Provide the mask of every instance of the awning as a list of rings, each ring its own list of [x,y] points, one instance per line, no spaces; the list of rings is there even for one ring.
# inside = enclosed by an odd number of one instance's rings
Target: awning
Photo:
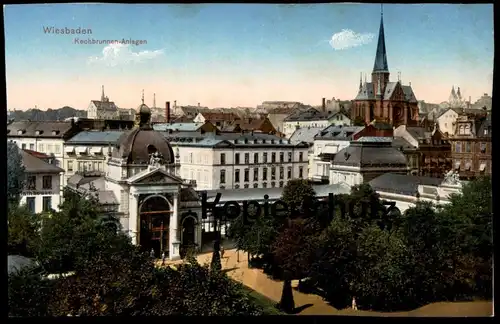
[[[91,149],[91,153],[96,154],[102,154],[102,147],[92,147]]]
[[[480,169],[479,167],[480,172],[484,172],[486,167],[486,163],[484,162],[483,161],[480,165]]]
[[[82,154],[88,153],[87,152],[87,148],[85,147],[77,147],[76,149],[77,153]]]
[[[461,162],[460,161],[456,161],[455,164],[455,168],[456,170],[460,169]]]
[[[472,163],[471,162],[467,162],[465,166],[465,170],[469,171],[471,169],[472,165]]]
[[[75,149],[74,147],[65,147],[65,153],[74,153]]]

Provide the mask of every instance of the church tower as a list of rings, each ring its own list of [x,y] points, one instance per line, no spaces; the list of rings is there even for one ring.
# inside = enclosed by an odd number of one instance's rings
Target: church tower
[[[374,93],[380,92],[382,97],[389,81],[390,74],[387,61],[387,55],[385,41],[385,37],[383,19],[383,5],[381,5],[381,17],[379,31],[377,48],[376,52],[374,65],[372,73],[372,83],[374,87]]]

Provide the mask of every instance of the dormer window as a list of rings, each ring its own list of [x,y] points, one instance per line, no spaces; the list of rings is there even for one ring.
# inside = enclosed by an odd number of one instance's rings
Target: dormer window
[[[25,132],[25,130],[18,130],[18,135],[23,135]]]
[[[258,140],[256,139],[254,139],[254,144],[258,144]]]
[[[52,135],[57,136],[55,135],[59,135],[60,131],[58,130],[53,130],[52,133]]]
[[[238,144],[238,140],[236,138],[234,141],[234,144]]]
[[[263,144],[266,144],[266,140],[264,138],[262,141]]]
[[[248,139],[245,138],[244,141],[245,144],[248,144]]]
[[[36,135],[40,135],[43,134],[43,130],[36,130],[35,133]]]

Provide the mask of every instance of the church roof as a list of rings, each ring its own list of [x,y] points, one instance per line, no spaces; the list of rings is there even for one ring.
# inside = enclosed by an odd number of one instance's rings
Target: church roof
[[[373,83],[369,82],[365,82],[362,86],[355,99],[356,100],[372,100],[376,99],[374,91],[374,87]],[[407,85],[401,85],[401,87],[405,96],[405,100],[411,103],[416,103],[418,102],[415,96],[411,86]],[[396,87],[399,82],[387,82],[383,97],[385,99],[390,99]]]
[[[378,41],[375,59],[374,65],[373,72],[389,72],[385,42],[384,28],[383,21],[383,16],[381,16],[380,26],[379,31]]]

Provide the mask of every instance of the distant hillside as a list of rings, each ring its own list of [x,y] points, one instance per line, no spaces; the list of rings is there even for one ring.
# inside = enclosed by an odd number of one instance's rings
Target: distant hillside
[[[70,117],[87,117],[87,110],[78,110],[68,106],[57,109],[49,109],[45,111],[38,109],[31,109],[24,111],[18,110],[10,111],[9,119],[13,119],[16,121],[26,120],[39,121],[53,121],[64,120]]]

